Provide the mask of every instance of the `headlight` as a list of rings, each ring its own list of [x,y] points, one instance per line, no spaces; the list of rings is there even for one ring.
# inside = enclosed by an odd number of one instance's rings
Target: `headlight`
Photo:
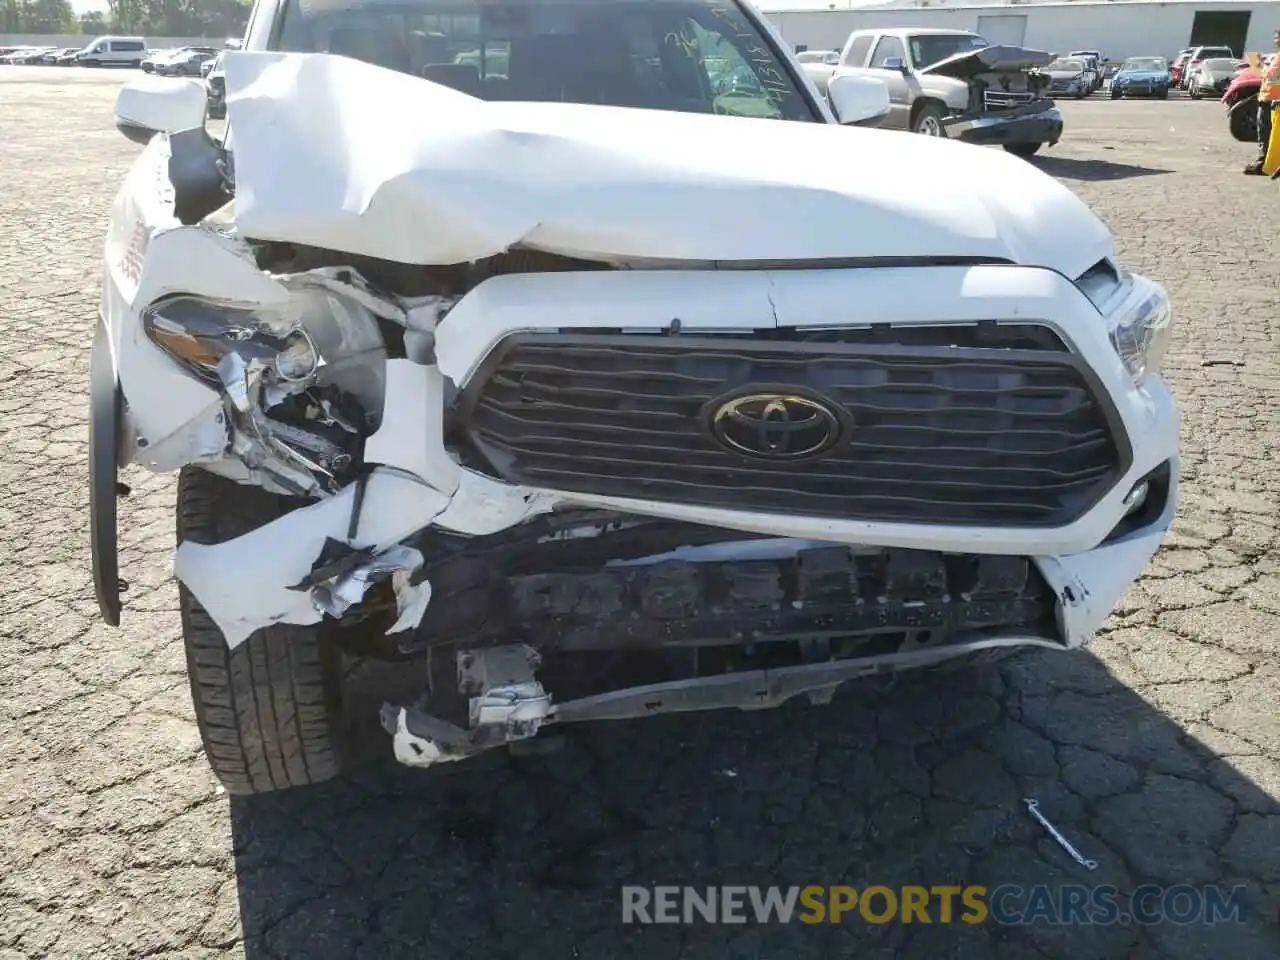
[[[144,316],[144,327],[150,339],[174,360],[211,385],[225,384],[228,359],[234,356],[248,366],[259,366],[273,378],[286,382],[302,381],[313,375],[319,367],[320,357],[314,341],[301,325],[280,324],[252,312],[216,305],[193,298],[182,297],[167,301]]]
[[[1159,372],[1168,343],[1172,319],[1171,306],[1166,291],[1158,284],[1146,281],[1145,292],[1124,304],[1111,319],[1109,332],[1112,343],[1136,383],[1142,383],[1146,378]]]
[[[293,289],[291,301],[279,310],[248,310],[181,295],[157,303],[145,312],[142,322],[148,338],[185,370],[221,392],[230,407],[233,451],[252,468],[268,470],[300,492],[338,488],[360,464],[364,437],[378,429],[384,396],[386,351],[376,317],[363,305],[321,286]],[[312,475],[311,483],[299,481],[298,467]]]

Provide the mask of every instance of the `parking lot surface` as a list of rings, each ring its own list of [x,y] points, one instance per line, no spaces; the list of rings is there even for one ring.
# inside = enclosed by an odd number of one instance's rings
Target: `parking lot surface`
[[[368,764],[344,782],[305,792],[233,802],[219,791],[202,755],[189,701],[170,566],[172,481],[131,471],[134,495],[122,505],[122,571],[131,582],[122,630],[99,623],[89,581],[85,471],[88,351],[99,292],[99,256],[108,205],[136,148],[114,130],[110,106],[123,74],[0,67],[0,413],[0,431],[0,960],[24,958],[593,958],[894,956],[1259,958],[1280,956],[1280,326],[1276,250],[1280,184],[1239,175],[1251,149],[1229,139],[1216,102],[1066,102],[1066,139],[1034,161],[1089,201],[1115,232],[1126,265],[1167,282],[1177,310],[1177,335],[1167,366],[1183,415],[1185,488],[1173,536],[1088,653],[1024,656],[996,670],[849,688],[829,706],[681,717],[568,730],[546,756],[495,754],[427,773],[399,770],[376,735]],[[1144,883],[1245,885],[1248,903],[1240,922],[1083,925],[873,924],[854,914],[839,924],[623,926],[620,885],[1038,884],[1113,884],[1123,895]],[[1021,798],[1030,797],[1099,868],[1085,872],[1028,817]]]

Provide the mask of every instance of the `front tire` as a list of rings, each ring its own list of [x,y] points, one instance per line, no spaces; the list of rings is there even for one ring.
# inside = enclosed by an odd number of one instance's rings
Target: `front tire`
[[[186,587],[179,583],[181,620],[190,687],[199,731],[212,770],[228,792],[236,796],[265,793],[326,781],[340,775],[345,765],[347,733],[341,702],[341,652],[325,624],[306,626],[278,624],[259,630],[231,651],[222,632]],[[296,503],[254,487],[241,485],[194,467],[185,467],[179,477],[177,508],[177,540],[211,545],[230,540],[286,513]]]
[[[1005,151],[1022,158],[1027,159],[1035,155],[1041,147],[1043,143],[1015,143],[1002,145]]]
[[[912,123],[912,132],[922,135],[945,138],[946,134],[942,124],[944,116],[943,110],[938,106],[930,104],[925,106],[918,110]]]

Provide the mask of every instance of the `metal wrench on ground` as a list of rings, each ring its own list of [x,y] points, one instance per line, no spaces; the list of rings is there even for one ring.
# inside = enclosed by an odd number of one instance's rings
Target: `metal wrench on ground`
[[[1024,801],[1031,815],[1040,823],[1062,848],[1068,852],[1075,861],[1089,870],[1095,870],[1098,866],[1098,861],[1091,859],[1085,858],[1054,826],[1044,815],[1039,812],[1037,800],[1025,797]]]

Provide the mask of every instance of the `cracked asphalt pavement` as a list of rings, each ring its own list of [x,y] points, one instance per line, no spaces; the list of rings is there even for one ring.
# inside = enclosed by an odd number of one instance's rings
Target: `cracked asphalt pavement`
[[[242,802],[220,793],[202,755],[187,691],[171,567],[173,480],[131,471],[134,495],[122,504],[122,570],[130,582],[122,630],[99,623],[89,581],[86,474],[86,383],[107,208],[137,148],[113,129],[111,103],[123,74],[0,67],[0,319],[0,533],[0,960],[55,958],[592,958],[890,956],[1263,958],[1280,956],[1280,327],[1275,249],[1280,185],[1238,173],[1252,150],[1231,140],[1215,102],[1067,102],[1065,140],[1034,161],[1089,201],[1116,233],[1124,262],[1168,283],[1179,323],[1167,368],[1183,415],[1185,489],[1173,535],[1087,653],[1026,655],[997,669],[847,688],[830,706],[680,717],[570,729],[540,756],[498,753],[428,773],[397,769],[382,734],[370,734],[369,761],[341,784]],[[1083,926],[911,924],[623,926],[621,884],[1069,884],[1244,884],[1249,906],[1240,923]],[[1085,872],[1028,817],[1020,799],[1029,796],[1099,868]]]

